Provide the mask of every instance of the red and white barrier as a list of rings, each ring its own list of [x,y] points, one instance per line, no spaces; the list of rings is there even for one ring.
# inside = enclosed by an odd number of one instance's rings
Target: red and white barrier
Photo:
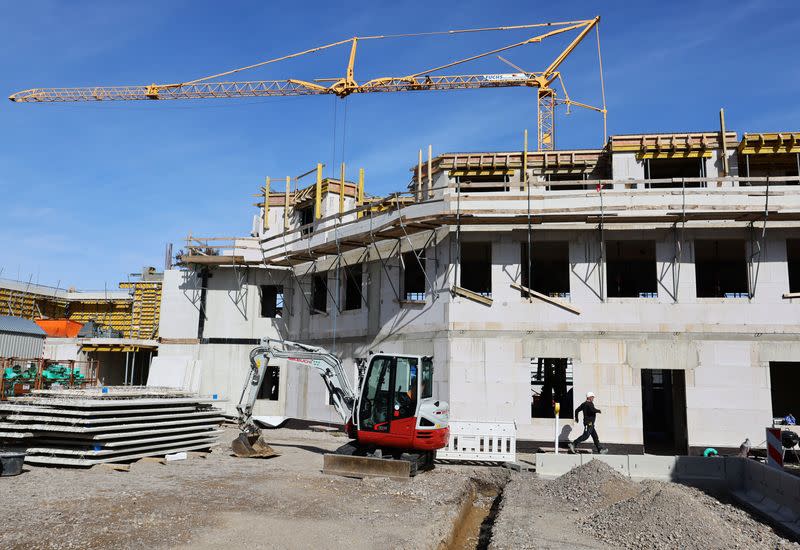
[[[783,462],[784,452],[781,440],[781,428],[766,428],[767,460],[767,464],[777,469],[783,469]]]

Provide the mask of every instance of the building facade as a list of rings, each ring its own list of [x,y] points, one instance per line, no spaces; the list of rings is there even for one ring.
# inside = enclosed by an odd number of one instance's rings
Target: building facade
[[[360,183],[321,179],[304,189],[266,187],[251,236],[230,241],[194,239],[182,255],[183,268],[164,273],[159,355],[193,372],[200,391],[218,394],[233,409],[246,374],[248,353],[262,336],[319,344],[336,352],[350,366],[373,350],[432,355],[436,369],[435,394],[450,402],[453,420],[515,421],[519,439],[553,444],[554,403],[561,404],[562,442],[577,435],[570,415],[588,390],[597,394],[598,430],[604,442],[650,452],[683,453],[708,447],[737,447],[747,437],[758,443],[774,417],[798,412],[793,388],[800,372],[800,133],[746,134],[711,132],[613,136],[602,150],[443,154],[414,166],[408,190],[386,198],[366,197]],[[255,414],[336,421],[323,385],[312,372],[277,365],[264,387]]]

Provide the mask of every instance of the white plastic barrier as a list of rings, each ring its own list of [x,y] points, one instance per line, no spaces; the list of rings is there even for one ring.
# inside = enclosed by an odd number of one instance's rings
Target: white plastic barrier
[[[514,462],[516,458],[516,422],[497,422],[455,421],[450,420],[450,439],[447,447],[437,451],[436,458],[443,460],[464,460],[502,462]]]

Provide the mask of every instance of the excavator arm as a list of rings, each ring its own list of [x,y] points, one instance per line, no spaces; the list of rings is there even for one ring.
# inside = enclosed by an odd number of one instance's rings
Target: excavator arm
[[[340,360],[334,355],[323,348],[292,342],[265,338],[261,340],[261,344],[250,352],[250,366],[237,407],[238,423],[242,434],[231,444],[236,455],[245,457],[260,456],[272,456],[276,454],[262,438],[260,429],[253,420],[253,408],[266,374],[267,368],[279,360],[284,360],[288,363],[315,369],[323,380],[329,392],[334,407],[344,424],[352,417],[355,401],[355,395]]]

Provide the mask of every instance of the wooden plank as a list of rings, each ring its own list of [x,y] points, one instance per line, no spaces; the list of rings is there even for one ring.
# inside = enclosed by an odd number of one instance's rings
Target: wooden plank
[[[488,297],[483,296],[480,294],[458,286],[454,285],[452,288],[452,293],[466,298],[476,302],[490,307],[493,303],[493,299]]]
[[[782,296],[783,299],[789,299],[800,298],[800,292],[790,292],[788,293],[784,293]]]
[[[577,315],[581,315],[581,311],[577,308],[556,298],[551,297],[528,288],[516,283],[511,283],[510,286],[515,289],[527,293],[531,296],[555,306],[559,307]]]

